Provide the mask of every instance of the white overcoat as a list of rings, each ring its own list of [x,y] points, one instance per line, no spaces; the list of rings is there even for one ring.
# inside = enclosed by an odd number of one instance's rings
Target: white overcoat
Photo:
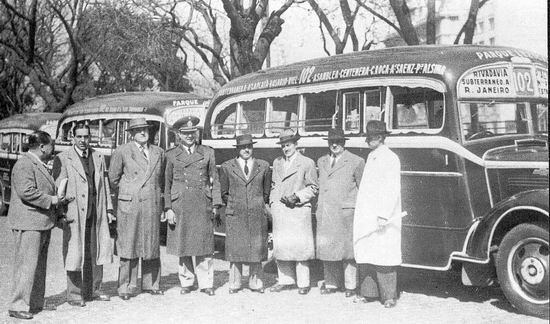
[[[356,201],[353,229],[354,253],[357,263],[366,263],[383,266],[393,266],[400,265],[402,261],[401,246],[401,196],[400,163],[399,158],[386,145],[381,145],[369,154],[363,174]],[[389,224],[378,231],[377,217],[389,219]]]

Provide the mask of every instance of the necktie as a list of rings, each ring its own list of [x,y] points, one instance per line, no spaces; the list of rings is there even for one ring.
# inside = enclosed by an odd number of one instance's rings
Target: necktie
[[[190,156],[192,154],[191,149],[190,147],[185,148],[187,149],[187,152]]]
[[[148,156],[145,149],[145,146],[141,146],[140,149],[144,157],[148,160]]]
[[[245,160],[244,172],[246,176],[248,176],[249,170],[247,163],[247,160]]]
[[[82,151],[82,157],[83,159],[87,159],[87,155],[88,156],[86,149],[85,151]]]
[[[333,168],[336,162],[336,157],[332,156],[334,157],[331,157],[331,168]]]

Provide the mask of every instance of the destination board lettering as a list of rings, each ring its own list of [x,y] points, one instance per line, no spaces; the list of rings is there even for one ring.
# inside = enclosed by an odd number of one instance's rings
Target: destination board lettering
[[[501,59],[513,57],[521,57],[545,61],[547,60],[543,56],[532,53],[528,51],[524,51],[516,49],[508,49],[504,50],[484,51],[475,52],[479,60],[491,59]]]
[[[538,91],[541,96],[548,96],[548,70],[536,69],[536,79],[537,87]]]
[[[244,92],[304,84],[346,79],[361,77],[390,75],[405,74],[413,75],[426,74],[430,74],[443,75],[447,69],[445,65],[429,63],[405,63],[401,64],[387,64],[340,69],[320,72],[316,72],[316,66],[304,67],[298,76],[264,80],[222,89],[219,92],[220,95],[226,95]]]
[[[71,116],[84,114],[99,113],[140,113],[146,111],[146,107],[121,106],[110,106],[102,105],[98,107],[76,107],[69,110],[66,113],[67,116]]]
[[[182,100],[174,100],[172,104],[174,107],[179,106],[184,106],[197,105],[199,104],[199,100],[197,99],[186,99]]]

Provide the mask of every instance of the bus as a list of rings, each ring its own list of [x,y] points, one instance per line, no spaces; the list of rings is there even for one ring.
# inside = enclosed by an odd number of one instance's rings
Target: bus
[[[10,200],[11,194],[11,171],[13,166],[22,152],[26,151],[26,144],[28,140],[28,135],[37,130],[41,130],[49,133],[52,138],[55,138],[57,123],[62,114],[58,113],[24,113],[11,116],[7,118],[0,120],[0,192],[1,196],[0,205],[0,215],[6,215]]]
[[[270,162],[282,154],[277,144],[279,133],[289,126],[302,135],[299,144],[302,152],[315,161],[329,150],[323,138],[331,127],[341,127],[349,138],[346,149],[366,159],[369,151],[364,135],[367,122],[374,119],[384,121],[391,133],[385,142],[401,159],[402,205],[408,216],[403,219],[402,232],[403,267],[409,267],[443,271],[461,267],[463,284],[481,286],[499,283],[508,300],[522,312],[548,317],[549,302],[548,211],[548,63],[546,58],[531,52],[510,47],[459,45],[450,46],[426,45],[365,51],[322,58],[271,68],[237,78],[223,86],[211,101],[205,120],[203,143],[214,148],[218,165],[235,156],[234,143],[236,136],[247,133],[255,137],[255,156]]]
[[[187,93],[165,92],[126,92],[104,95],[83,100],[68,107],[62,115],[58,125],[56,141],[56,150],[63,151],[72,146],[72,129],[78,123],[84,123],[90,127],[91,135],[90,145],[104,155],[108,164],[112,153],[118,146],[126,143],[129,139],[129,134],[125,131],[130,119],[145,118],[150,126],[150,142],[164,149],[168,149],[176,145],[177,141],[174,132],[169,131],[172,124],[180,118],[189,115],[197,116],[203,120],[209,100],[200,96]]]

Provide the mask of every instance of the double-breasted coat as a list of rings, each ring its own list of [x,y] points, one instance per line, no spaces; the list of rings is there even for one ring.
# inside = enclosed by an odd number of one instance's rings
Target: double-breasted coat
[[[162,193],[164,182],[163,176],[164,172],[164,152],[159,146],[149,145],[149,158],[147,159],[137,146],[136,142],[132,141],[117,148],[113,154],[110,162],[109,175],[112,190],[116,192],[117,200],[117,228],[116,253],[119,257],[129,259],[142,258],[146,260],[160,258],[159,238],[160,234],[160,219],[163,212]]]
[[[265,204],[269,204],[269,195],[271,187],[271,172],[267,161],[256,159],[252,161],[248,179],[236,158],[226,161],[221,165],[220,176],[221,197],[226,206],[225,215],[226,236],[225,241],[225,255],[227,260],[231,262],[260,262],[267,259],[267,217]]]
[[[399,158],[386,145],[381,145],[368,155],[357,198],[354,220],[354,253],[357,263],[366,263],[383,266],[395,266],[401,264],[402,260],[401,251],[401,196],[400,163]],[[388,225],[378,230],[378,216],[389,220]]]
[[[222,205],[219,180],[213,148],[197,144],[192,154],[188,153],[179,145],[166,153],[165,184],[165,209],[172,209],[176,216],[176,226],[169,226],[167,232],[167,254],[179,256],[192,256],[211,255],[214,251],[214,232],[212,207]]]
[[[88,203],[89,191],[86,175],[80,158],[75,149],[70,149],[61,153],[55,158],[53,170],[57,185],[64,179],[68,180],[64,197],[71,197],[76,198],[67,205],[66,219],[73,222],[63,224],[63,254],[66,271],[82,271],[84,260],[86,218],[88,214]],[[97,242],[95,261],[97,265],[101,265],[111,263],[113,258],[113,245],[109,230],[107,211],[113,209],[108,180],[105,176],[106,167],[103,155],[90,148],[91,156],[94,167],[94,182],[96,190],[95,204],[96,208],[96,222],[95,226],[97,235],[96,244]]]
[[[318,190],[317,173],[314,161],[297,152],[296,156],[286,171],[285,168],[285,158],[279,157],[273,163],[272,188],[270,195],[270,203],[273,220],[273,257],[279,260],[292,261],[305,261],[315,257],[311,209],[311,202],[317,194]],[[300,201],[294,208],[289,208],[280,201],[281,197],[296,194]]]
[[[318,259],[325,261],[336,261],[353,259],[353,221],[356,199],[365,163],[362,158],[346,150],[337,160],[333,167],[331,167],[331,158],[329,154],[322,156],[317,163],[319,175],[319,194],[316,212],[316,255]]]
[[[10,228],[20,230],[43,231],[52,229],[56,222],[56,216],[53,211],[52,204],[52,196],[56,195],[56,189],[54,180],[50,173],[38,159],[30,153],[23,153],[12,169],[11,186],[12,184],[12,192],[8,214],[8,221]]]

